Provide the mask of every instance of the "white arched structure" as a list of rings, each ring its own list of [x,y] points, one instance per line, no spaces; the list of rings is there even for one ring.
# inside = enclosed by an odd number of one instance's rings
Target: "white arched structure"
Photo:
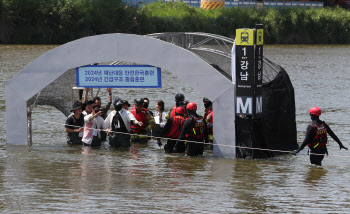
[[[13,78],[6,83],[6,94],[7,144],[12,145],[27,145],[28,141],[27,112],[27,101],[44,88],[70,69],[97,62],[103,62],[119,60],[120,61],[140,63],[160,67],[169,71],[186,83],[190,85],[202,95],[213,101],[214,117],[214,155],[218,156],[235,157],[235,148],[223,146],[226,145],[235,145],[235,125],[234,96],[235,88],[233,83],[226,78],[206,62],[191,52],[175,45],[153,38],[146,36],[127,34],[105,34],[96,36],[87,37],[64,44],[47,52],[32,62]]]

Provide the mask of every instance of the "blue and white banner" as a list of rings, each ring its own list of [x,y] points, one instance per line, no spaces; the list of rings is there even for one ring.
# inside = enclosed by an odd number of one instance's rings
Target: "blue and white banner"
[[[93,88],[161,88],[161,68],[145,65],[90,65],[88,66],[80,67],[76,68],[76,78],[78,87]]]

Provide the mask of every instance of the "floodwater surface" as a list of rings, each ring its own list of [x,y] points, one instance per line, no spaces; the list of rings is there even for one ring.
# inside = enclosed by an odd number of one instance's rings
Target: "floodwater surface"
[[[329,149],[330,156],[325,158],[322,167],[310,166],[306,148],[295,156],[288,155],[266,160],[235,159],[214,157],[211,151],[206,151],[203,157],[190,158],[180,154],[167,154],[152,141],[147,145],[134,145],[128,150],[112,149],[106,144],[98,149],[76,146],[66,146],[65,139],[64,124],[66,117],[56,109],[46,106],[38,106],[33,112],[33,147],[27,148],[6,146],[5,107],[4,84],[30,62],[56,46],[0,45],[0,115],[2,119],[0,123],[0,212],[6,213],[244,213],[350,213],[350,151],[340,150],[335,141],[330,138]],[[306,128],[309,122],[308,109],[313,106],[320,106],[323,111],[321,118],[327,122],[346,147],[350,147],[349,103],[350,97],[350,71],[349,66],[350,46],[334,45],[330,46],[308,45],[298,45],[278,46],[265,46],[264,55],[274,62],[280,65],[289,73],[295,91],[298,139],[299,145],[303,140]],[[199,94],[167,72],[163,72],[163,89],[113,89],[113,96],[119,96],[130,101],[137,97],[149,97],[152,111],[157,99],[163,99],[168,110],[174,103],[174,95],[179,92],[185,93],[186,100],[197,102],[201,114],[204,109]],[[104,104],[107,100],[106,93],[101,97]]]

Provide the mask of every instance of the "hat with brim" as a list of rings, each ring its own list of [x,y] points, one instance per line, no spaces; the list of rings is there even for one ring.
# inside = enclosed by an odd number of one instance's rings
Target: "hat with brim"
[[[131,106],[128,102],[127,100],[123,100],[123,102],[122,100],[123,104],[126,104],[130,107]]]
[[[72,112],[80,108],[82,108],[82,103],[80,101],[76,101],[73,105],[73,108],[69,111]]]

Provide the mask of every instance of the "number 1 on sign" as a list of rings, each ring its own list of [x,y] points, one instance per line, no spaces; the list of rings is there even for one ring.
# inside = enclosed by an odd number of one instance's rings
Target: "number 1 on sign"
[[[241,49],[243,50],[244,53],[244,56],[246,56],[246,47],[245,47]]]

